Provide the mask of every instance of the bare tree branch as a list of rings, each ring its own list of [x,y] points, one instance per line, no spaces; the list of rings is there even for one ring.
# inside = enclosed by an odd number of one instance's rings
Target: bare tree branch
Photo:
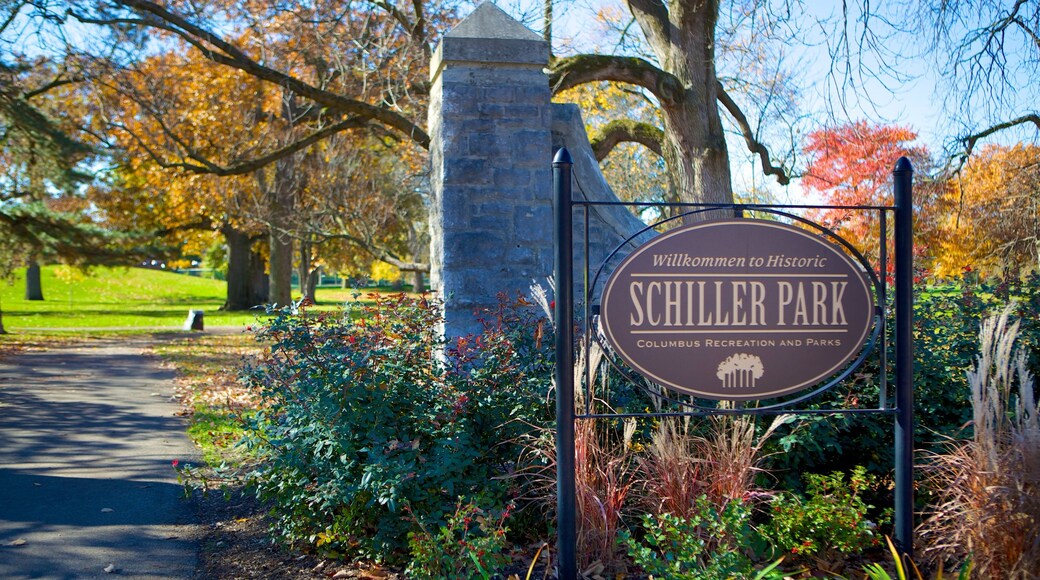
[[[605,55],[583,54],[557,59],[552,65],[550,71],[550,86],[553,94],[584,84],[600,81],[613,81],[641,86],[651,92],[664,104],[674,103],[683,97],[684,89],[677,78],[641,58]]]
[[[742,111],[725,90],[721,83],[717,83],[718,100],[724,107],[737,124],[750,152],[759,156],[763,171],[766,175],[774,175],[780,185],[788,185],[790,181],[788,171],[784,166],[777,167],[773,165],[767,147],[756,139],[748,120]]]
[[[28,100],[57,88],[81,82],[86,79],[78,76],[76,77],[59,77],[34,89],[25,91],[22,95],[23,99]]]
[[[341,122],[329,125],[274,151],[262,156],[225,166],[216,163],[189,148],[159,119],[157,121],[167,135],[186,151],[186,157],[196,163],[169,161],[149,146],[135,133],[124,125],[114,125],[128,134],[145,150],[155,163],[164,168],[173,169],[181,169],[198,174],[209,174],[224,177],[248,174],[302,150],[327,137],[346,130],[364,127],[370,123],[368,119],[349,118]]]
[[[162,29],[178,36],[199,50],[208,59],[216,63],[245,72],[259,79],[285,88],[297,95],[310,99],[337,112],[380,122],[399,131],[424,148],[428,148],[430,141],[428,134],[406,117],[390,109],[376,106],[316,87],[301,80],[261,64],[233,45],[214,33],[193,24],[183,17],[153,2],[145,0],[115,0],[118,4],[152,17],[134,21],[134,24]],[[110,23],[116,21],[89,19],[73,13],[73,17],[80,21],[94,23]]]
[[[1040,36],[1019,17],[1015,16],[1010,20],[1015,24],[1028,36],[1038,50],[1040,50]]]
[[[963,151],[953,156],[958,159],[958,166],[955,172],[960,170],[960,169],[971,155],[978,142],[998,132],[1017,126],[1031,123],[1040,131],[1040,114],[1034,113],[1030,113],[1011,120],[993,125],[981,131],[960,137],[957,141],[963,145]]]
[[[309,241],[313,243],[320,244],[333,240],[341,240],[349,242],[358,248],[368,253],[375,258],[392,265],[402,271],[409,272],[418,272],[430,273],[430,265],[426,263],[410,261],[402,258],[395,252],[376,242],[367,235],[363,236],[350,233],[343,223],[343,227],[338,228],[335,232],[325,230],[315,227],[310,227],[303,231],[296,231],[282,230],[283,234],[295,239]],[[338,218],[333,221],[340,221]]]
[[[394,18],[408,33],[409,37],[415,45],[420,47],[426,57],[430,57],[432,53],[430,46],[425,37],[426,31],[426,20],[425,20],[422,0],[412,0],[412,6],[415,13],[415,19],[413,20],[401,9],[385,0],[373,0],[374,5],[384,10]]]

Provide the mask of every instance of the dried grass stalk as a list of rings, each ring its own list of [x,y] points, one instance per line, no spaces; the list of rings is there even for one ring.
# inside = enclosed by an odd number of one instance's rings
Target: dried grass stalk
[[[583,569],[598,562],[610,570],[617,560],[617,534],[622,524],[622,513],[627,496],[632,486],[631,470],[632,460],[628,451],[620,442],[610,440],[597,426],[597,421],[583,420],[575,423],[575,456],[576,462],[575,481],[577,521],[577,548],[579,564]]]
[[[667,512],[685,518],[691,515],[696,498],[707,493],[707,482],[703,476],[704,460],[700,457],[693,440],[688,436],[689,422],[676,418],[666,418],[661,421],[645,455],[638,459],[638,476],[645,510],[655,514]]]
[[[685,517],[690,516],[697,498],[703,495],[721,512],[730,501],[749,499],[755,495],[754,479],[762,459],[761,449],[778,427],[792,419],[790,415],[777,415],[766,431],[756,438],[756,419],[748,415],[722,415],[709,418],[710,429],[706,436],[691,437],[689,419],[666,419],[661,422],[646,455],[640,459],[638,472],[647,509],[654,513],[666,512]]]
[[[574,422],[575,454],[575,503],[577,519],[576,549],[579,567],[611,572],[620,562],[616,538],[622,522],[622,511],[632,484],[631,470],[633,462],[629,446],[636,427],[635,421],[626,421],[620,438],[609,436],[610,431],[595,420],[583,419]],[[518,476],[527,480],[528,498],[550,517],[555,518],[556,504],[556,466],[555,429],[549,428],[523,441],[525,451],[520,463],[527,466]],[[584,412],[588,396],[592,405],[605,406],[605,402],[596,396],[596,379],[600,379],[600,389],[607,389],[606,378],[599,373],[605,354],[598,342],[593,341],[585,349],[585,336],[579,346],[574,370],[575,408]],[[592,386],[584,389],[586,355]]]
[[[926,554],[936,562],[964,561],[972,559],[975,578],[1040,579],[1040,418],[1040,412],[1035,399],[1033,378],[1027,369],[1025,352],[1015,347],[1020,323],[1011,320],[1012,305],[982,323],[979,337],[980,351],[975,368],[967,373],[972,393],[974,435],[970,441],[951,441],[944,453],[932,456],[925,470],[932,488],[937,490],[938,500],[919,530],[926,544]]]

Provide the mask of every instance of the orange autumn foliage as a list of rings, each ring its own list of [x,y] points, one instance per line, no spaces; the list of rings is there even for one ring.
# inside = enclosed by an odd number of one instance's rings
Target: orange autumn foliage
[[[1020,276],[1037,270],[1040,234],[1040,146],[1019,144],[1011,147],[994,145],[983,148],[972,157],[959,175],[952,180],[944,195],[944,201],[948,209],[941,223],[941,248],[935,266],[936,276],[953,278],[968,268],[984,275]]]

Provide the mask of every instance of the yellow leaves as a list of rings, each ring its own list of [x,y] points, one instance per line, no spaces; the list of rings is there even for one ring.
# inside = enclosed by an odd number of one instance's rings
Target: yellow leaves
[[[626,11],[622,9],[620,5],[614,5],[608,4],[600,7],[595,14],[595,21],[601,25],[614,26],[623,25],[630,16]]]
[[[373,280],[379,280],[392,281],[401,279],[402,275],[401,271],[394,266],[385,262],[376,260],[372,264],[370,270],[370,275]]]
[[[943,192],[943,202],[946,210],[940,226],[939,249],[935,265],[935,274],[940,277],[954,277],[968,267],[986,274],[1017,274],[1037,268],[1037,236],[1040,231],[1040,147],[1020,144],[1012,147],[990,146],[982,149],[970,160],[961,173]]]
[[[557,101],[576,103],[581,107],[586,124],[590,127],[596,127],[618,117],[626,117],[655,124],[660,124],[660,112],[653,107],[631,87],[614,82],[601,82],[581,85],[560,93],[556,96]]]

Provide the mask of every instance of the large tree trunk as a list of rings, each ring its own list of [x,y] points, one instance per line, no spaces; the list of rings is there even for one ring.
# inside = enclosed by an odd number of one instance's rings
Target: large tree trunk
[[[250,286],[250,294],[254,303],[259,304],[265,304],[269,303],[270,292],[269,279],[265,268],[266,264],[263,256],[260,250],[256,248],[256,241],[254,238],[252,249],[250,255],[250,268],[249,272]]]
[[[278,161],[275,165],[273,178],[268,182],[266,193],[270,240],[269,265],[270,301],[279,306],[289,305],[292,301],[293,240],[289,233],[295,196],[293,174],[294,160],[290,157]]]
[[[665,140],[663,152],[674,179],[680,201],[698,203],[732,203],[733,197],[727,147],[718,105],[717,77],[715,67],[715,32],[719,9],[718,2],[679,2],[672,4],[667,21],[650,17],[644,12],[635,11],[645,32],[649,26],[654,32],[647,35],[650,44],[663,68],[677,78],[681,86],[672,99],[662,103]]]
[[[272,230],[269,237],[270,249],[269,276],[270,302],[278,306],[286,306],[292,302],[292,293],[293,241],[288,235]]]
[[[424,272],[421,270],[412,270],[412,280],[413,292],[417,293],[421,293],[425,291],[425,285]]]
[[[6,330],[4,328],[2,318],[2,308],[0,308],[0,335],[7,334]]]
[[[253,241],[249,234],[235,229],[229,225],[225,225],[220,231],[225,237],[228,249],[227,298],[222,310],[246,310],[266,302],[265,279],[262,258],[252,250]]]
[[[316,291],[318,280],[320,276],[320,266],[312,270],[311,267],[313,263],[311,253],[312,243],[300,241],[300,256],[297,274],[300,281],[301,300],[316,302]]]
[[[30,301],[44,301],[43,291],[42,293],[41,270],[39,263],[35,261],[31,261],[26,268],[25,300]]]
[[[312,301],[316,302],[316,291],[321,278],[322,267],[319,265],[309,272],[306,280],[305,289],[306,295],[310,297]]]
[[[640,86],[654,95],[659,103],[663,119],[661,154],[665,159],[679,202],[732,204],[733,199],[726,141],[719,109],[719,97],[727,97],[718,81],[714,63],[716,26],[720,9],[718,0],[678,0],[671,2],[656,0],[627,0],[628,5],[657,61],[657,65],[643,58],[600,55],[577,55],[555,60],[550,75],[552,90],[556,92],[591,82],[612,81]],[[627,140],[642,142],[646,137],[627,130]],[[714,211],[699,217],[715,217],[729,212]]]

